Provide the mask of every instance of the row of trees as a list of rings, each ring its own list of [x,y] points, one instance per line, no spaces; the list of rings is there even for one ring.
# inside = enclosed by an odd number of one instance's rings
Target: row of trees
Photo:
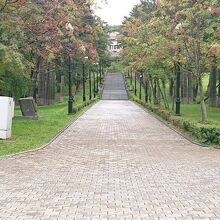
[[[89,58],[88,62],[91,64],[99,62],[103,66],[107,57],[106,48],[108,43],[107,36],[107,31],[101,20],[93,14],[92,8],[95,3],[94,1],[62,0],[0,0],[0,95],[5,95],[12,96],[17,99],[26,96],[33,96],[38,99],[41,104],[50,104],[54,102],[55,94],[57,91],[63,94],[65,89],[63,88],[67,80],[68,64],[71,59],[71,69],[74,69],[73,81],[77,90],[80,86],[82,79],[82,66],[85,56]]]
[[[137,5],[133,10],[130,17],[126,18],[123,24],[122,31],[122,41],[124,45],[123,56],[123,61],[129,64],[129,68],[144,75],[146,82],[152,92],[153,99],[155,104],[159,104],[160,100],[158,96],[163,98],[165,103],[170,103],[167,97],[168,91],[171,97],[175,96],[175,90],[176,70],[180,69],[181,73],[181,90],[182,102],[186,103],[199,102],[201,107],[202,122],[207,120],[206,100],[208,100],[209,105],[213,107],[220,107],[220,73],[218,73],[220,53],[219,47],[220,33],[220,20],[218,6],[220,3],[218,0],[202,0],[198,1],[190,0],[166,0],[160,1],[146,0],[142,0],[140,5]],[[208,92],[204,92],[203,77],[209,73],[209,81]],[[169,105],[165,104],[168,109]],[[169,85],[169,90],[166,86]]]

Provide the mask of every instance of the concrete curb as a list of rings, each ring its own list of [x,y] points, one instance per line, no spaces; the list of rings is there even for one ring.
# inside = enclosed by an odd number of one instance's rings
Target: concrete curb
[[[51,144],[62,134],[72,125],[83,115],[92,107],[100,101],[101,100],[97,100],[93,102],[95,103],[91,103],[90,105],[86,106],[78,116],[70,122],[62,129],[47,143],[37,148],[29,150],[16,153],[7,155],[0,156],[0,159],[8,158],[12,158],[18,156],[25,156],[26,154],[33,153],[38,151],[43,150],[49,146]]]
[[[212,149],[216,149],[220,150],[220,148],[217,146],[211,146],[199,143],[194,141],[186,135],[180,131],[175,127],[167,122],[167,121],[164,120],[159,116],[149,110],[145,108],[140,104],[134,101],[130,101],[133,103],[138,106],[146,112],[158,120],[170,129],[177,133],[178,134],[191,143],[198,146],[203,148],[207,148],[211,150]]]

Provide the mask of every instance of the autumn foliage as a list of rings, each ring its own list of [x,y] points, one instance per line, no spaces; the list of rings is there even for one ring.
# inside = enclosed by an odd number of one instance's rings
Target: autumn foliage
[[[92,6],[93,1],[63,0],[0,0],[0,94],[5,95],[19,96],[26,96],[29,90],[29,95],[35,96],[38,83],[38,78],[46,71],[50,68],[54,69],[55,76],[61,64],[64,72],[66,71],[65,66],[69,56],[73,60],[82,60],[85,56],[89,57],[90,63],[99,62],[104,55],[107,42],[101,45],[97,43],[100,39],[96,37],[100,34],[105,37],[104,27],[102,21],[93,14]],[[27,85],[20,89],[19,83]],[[104,50],[100,50],[99,47],[104,47]],[[12,88],[16,85],[17,91]],[[66,26],[70,24],[71,30]],[[32,82],[28,86],[28,81]]]
[[[191,103],[193,100],[199,102],[201,106],[201,115],[202,121],[207,121],[207,114],[205,102],[207,99],[210,106],[220,106],[220,88],[216,81],[220,76],[217,75],[216,71],[220,66],[219,60],[220,56],[220,46],[219,42],[220,32],[219,24],[220,20],[219,7],[219,1],[213,0],[203,0],[199,1],[185,0],[167,0],[155,1],[145,0],[134,8],[130,16],[123,23],[121,40],[124,46],[123,55],[124,63],[128,64],[128,68],[134,72],[144,72],[146,83],[150,85],[150,93],[153,97],[152,99],[158,104],[161,96],[164,102],[164,106],[169,108],[169,101],[167,97],[166,86],[170,85],[169,89],[170,93],[168,96],[175,97],[175,79],[176,64],[181,65],[181,95],[182,102]],[[207,95],[204,90],[203,79],[208,72],[210,73],[209,94]],[[211,82],[214,78],[214,83]],[[219,90],[217,95],[217,89]]]

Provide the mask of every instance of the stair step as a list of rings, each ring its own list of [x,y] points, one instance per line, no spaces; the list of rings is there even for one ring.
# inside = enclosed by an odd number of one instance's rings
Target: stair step
[[[104,88],[102,98],[104,100],[128,100],[128,97],[123,76],[121,73],[107,73],[105,77]]]

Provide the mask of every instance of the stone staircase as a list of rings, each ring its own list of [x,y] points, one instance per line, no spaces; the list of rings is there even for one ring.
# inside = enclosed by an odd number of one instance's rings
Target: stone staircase
[[[104,100],[128,100],[128,96],[125,85],[124,79],[122,74],[120,73],[107,73],[105,77],[103,93],[102,98]]]

